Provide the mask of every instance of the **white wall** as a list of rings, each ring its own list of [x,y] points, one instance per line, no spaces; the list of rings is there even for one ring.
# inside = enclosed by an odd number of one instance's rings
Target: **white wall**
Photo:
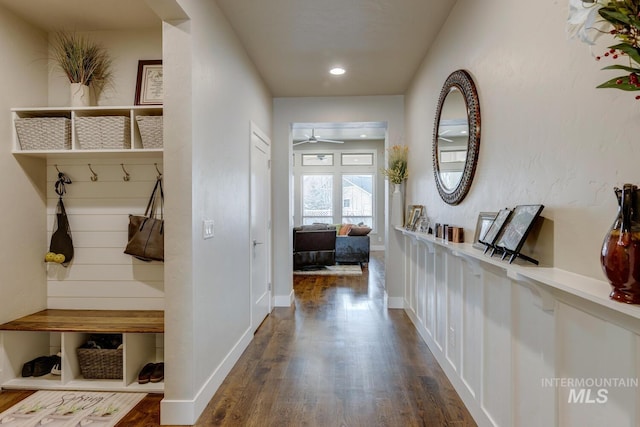
[[[0,143],[4,147],[0,151],[0,178],[4,183],[0,188],[3,229],[0,234],[2,243],[0,247],[0,270],[2,274],[0,285],[0,322],[5,322],[41,309],[46,308],[46,283],[44,255],[47,249],[45,203],[45,164],[43,159],[17,158],[11,155],[13,124],[9,108],[22,106],[47,105],[47,78],[46,57],[47,41],[46,34],[34,28],[0,6],[0,50],[2,54],[0,66]]]
[[[252,121],[267,135],[271,134],[271,96],[215,2],[200,0],[180,0],[180,4],[190,21],[165,23],[163,31],[165,67],[165,112],[167,127],[165,131],[165,155],[167,239],[175,243],[168,251],[165,266],[166,343],[167,383],[161,414],[163,423],[176,424],[195,421],[252,337],[250,326],[250,272],[248,268],[251,251],[249,229],[250,125]],[[206,218],[215,221],[214,239],[202,239],[202,221]]]
[[[428,215],[435,220],[464,227],[467,238],[473,234],[478,213],[529,203],[541,203],[546,206],[542,214],[547,219],[545,237],[550,248],[543,256],[556,267],[603,279],[599,261],[600,245],[616,214],[616,202],[612,188],[627,182],[638,184],[637,162],[640,146],[637,142],[640,126],[638,104],[633,95],[622,91],[595,89],[596,85],[612,77],[610,73],[599,70],[604,64],[595,62],[586,45],[576,40],[568,40],[565,31],[569,1],[550,2],[458,1],[445,26],[431,49],[406,96],[407,139],[412,154],[410,158],[409,201],[426,205]],[[433,122],[439,92],[447,76],[456,69],[468,69],[476,83],[480,99],[482,126],[478,168],[469,193],[460,205],[453,207],[442,202],[435,189],[431,158]]]
[[[387,145],[403,143],[404,113],[403,106],[404,96],[372,96],[370,97],[330,97],[308,98],[274,98],[274,129],[272,158],[274,243],[274,285],[276,305],[289,306],[292,301],[293,282],[292,277],[292,229],[291,170],[292,148],[290,132],[292,122],[326,122],[375,121],[387,122]],[[402,287],[399,283],[388,280],[387,291],[390,297],[397,298],[398,306],[402,307]],[[395,235],[391,242],[386,234],[387,249],[391,248],[393,256],[398,256],[399,241]],[[398,272],[394,270],[400,261],[396,261],[386,273],[388,277],[397,277]]]

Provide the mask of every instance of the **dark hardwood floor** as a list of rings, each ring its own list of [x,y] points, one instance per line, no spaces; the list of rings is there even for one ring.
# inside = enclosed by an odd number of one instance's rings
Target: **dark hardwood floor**
[[[418,426],[476,426],[472,418],[403,310],[386,309],[383,303],[384,269],[383,252],[373,252],[371,261],[361,276],[294,276],[295,308],[276,308],[257,331],[253,340],[198,420],[197,426],[312,426],[325,427],[386,426],[395,427]],[[160,395],[150,395],[122,420],[117,426],[158,426]],[[0,412],[26,396],[25,392],[4,392],[0,392]]]

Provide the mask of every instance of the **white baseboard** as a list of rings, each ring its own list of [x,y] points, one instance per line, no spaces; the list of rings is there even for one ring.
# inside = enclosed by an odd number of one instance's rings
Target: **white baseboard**
[[[294,293],[293,289],[292,289],[289,295],[276,295],[274,299],[274,306],[277,307],[289,307],[293,304],[294,300]]]
[[[208,404],[226,377],[238,360],[253,338],[253,333],[249,327],[220,364],[205,382],[200,389],[194,399],[188,400],[180,400],[162,399],[160,409],[161,425],[191,425],[195,424],[197,420]]]

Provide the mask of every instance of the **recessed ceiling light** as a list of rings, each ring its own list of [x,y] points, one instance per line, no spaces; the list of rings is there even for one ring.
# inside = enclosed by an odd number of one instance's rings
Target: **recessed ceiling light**
[[[330,74],[335,75],[341,75],[345,74],[346,70],[344,68],[340,67],[335,67],[329,70]]]
[[[365,138],[368,136],[365,134],[361,134],[360,136],[361,138]]]

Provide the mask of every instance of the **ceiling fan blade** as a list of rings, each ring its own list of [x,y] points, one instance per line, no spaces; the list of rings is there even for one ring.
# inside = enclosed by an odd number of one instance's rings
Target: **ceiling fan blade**
[[[453,142],[453,140],[439,136],[438,139],[441,140],[448,142]]]
[[[305,141],[301,141],[293,144],[293,146],[295,146],[307,143],[308,142],[310,141],[306,140],[303,140]]]
[[[344,142],[345,141],[341,141],[329,139],[317,138],[318,143],[319,142],[334,143],[343,144]]]

